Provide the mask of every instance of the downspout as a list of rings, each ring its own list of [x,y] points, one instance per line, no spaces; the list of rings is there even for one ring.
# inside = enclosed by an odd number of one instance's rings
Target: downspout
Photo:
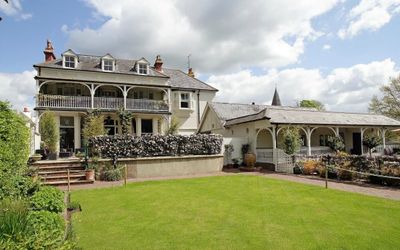
[[[198,90],[197,95],[197,123],[199,127],[200,124],[200,90]]]

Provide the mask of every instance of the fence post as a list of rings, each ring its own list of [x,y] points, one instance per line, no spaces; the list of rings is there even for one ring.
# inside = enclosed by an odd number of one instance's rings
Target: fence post
[[[327,190],[328,186],[328,164],[326,164],[325,171],[325,187]]]
[[[126,188],[127,184],[127,166],[125,163],[124,168],[124,185]]]
[[[70,171],[71,170],[67,169],[67,174],[68,188],[68,193],[70,193]]]

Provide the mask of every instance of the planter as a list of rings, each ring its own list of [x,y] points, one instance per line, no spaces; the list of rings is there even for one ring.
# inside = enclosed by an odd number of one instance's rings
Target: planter
[[[93,169],[89,169],[85,171],[85,175],[87,181],[88,180],[94,181],[95,179],[95,170]]]
[[[246,153],[244,156],[244,161],[247,167],[253,167],[255,166],[256,158],[255,154],[251,153]]]
[[[261,167],[239,167],[239,170],[243,172],[257,172],[261,170]]]
[[[53,153],[49,153],[48,158],[50,160],[57,160],[58,158],[58,153],[56,152],[51,152]]]
[[[33,155],[32,157],[31,155],[31,160],[34,162],[38,161],[42,159],[42,156],[40,155]]]

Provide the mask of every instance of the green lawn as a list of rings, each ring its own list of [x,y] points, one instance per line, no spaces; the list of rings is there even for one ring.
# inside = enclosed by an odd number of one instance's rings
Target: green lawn
[[[72,199],[81,203],[83,211],[73,215],[73,225],[80,245],[84,249],[400,249],[400,202],[327,189],[319,187],[271,179],[263,177],[238,175],[179,180],[155,181],[130,184],[126,187],[73,191]]]

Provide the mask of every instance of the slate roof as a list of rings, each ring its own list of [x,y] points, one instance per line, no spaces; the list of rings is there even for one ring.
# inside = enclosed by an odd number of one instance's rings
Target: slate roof
[[[163,68],[163,72],[156,71],[153,67],[149,67],[149,74],[145,76],[151,76],[169,78],[168,81],[169,85],[173,88],[182,89],[198,89],[203,90],[218,91],[218,90],[207,84],[195,78],[189,76],[185,73],[180,70],[174,69]],[[97,56],[80,54],[76,54],[78,57],[78,63],[76,69],[66,69],[69,70],[79,70],[100,72],[104,72],[101,68],[101,58],[104,56]],[[135,63],[140,60],[116,59],[116,66],[114,72],[106,72],[116,74],[120,73],[123,74],[127,74],[138,75],[134,70]],[[64,69],[62,65],[62,59],[57,59],[53,61],[36,64],[33,66],[42,67],[57,68]]]
[[[294,124],[303,125],[301,124],[316,125],[361,126],[377,126],[400,127],[400,122],[391,118],[385,116],[365,113],[347,113],[343,112],[321,111],[314,109],[293,107],[261,105],[238,104],[220,103],[213,102],[209,104],[214,110],[225,126],[227,126],[264,119],[268,119],[273,124]]]

